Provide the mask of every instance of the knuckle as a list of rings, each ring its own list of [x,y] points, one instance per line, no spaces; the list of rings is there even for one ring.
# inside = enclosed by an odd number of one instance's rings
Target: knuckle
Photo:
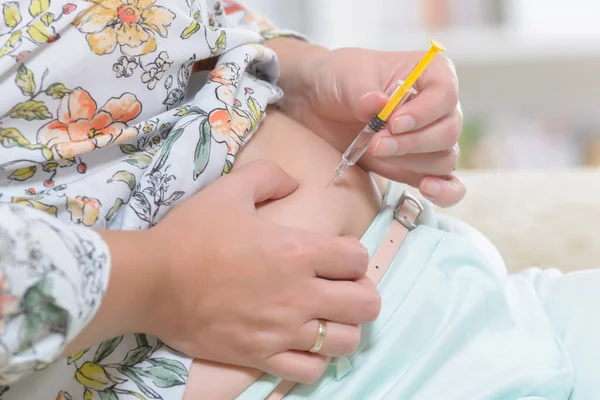
[[[420,135],[412,134],[405,134],[407,135],[402,135],[397,138],[396,139],[398,143],[398,148],[404,154],[416,151],[419,151],[421,144],[422,139],[421,139]]]
[[[446,60],[448,66],[454,75],[455,73],[456,75],[456,67],[454,62],[449,57],[445,56],[442,57]]]
[[[279,173],[281,168],[272,160],[268,160],[264,159],[262,160],[258,160],[253,162],[253,168],[258,169],[260,174],[271,177]]]
[[[460,154],[461,152],[459,143],[456,143],[452,148],[452,150],[454,153],[457,162],[460,157]]]
[[[458,92],[456,87],[453,83],[447,86],[447,87],[445,95],[448,101],[452,106],[452,107],[456,107],[458,104],[459,99],[458,96]]]
[[[253,345],[252,348],[254,349],[255,355],[261,357],[266,355],[270,355],[275,353],[284,347],[285,340],[283,336],[280,332],[269,330],[263,328],[263,329],[257,331],[250,335],[249,336]]]
[[[312,245],[298,238],[282,238],[277,249],[281,257],[288,262],[296,263],[304,263],[310,261],[315,251]]]
[[[455,168],[458,161],[458,153],[456,150],[456,145],[450,149],[444,152],[445,153],[442,157],[440,163],[441,163],[440,168],[440,174],[444,175],[448,175],[452,173]]]
[[[453,146],[458,140],[462,132],[462,118],[457,117],[453,117],[450,122],[447,131],[447,136],[450,146]]]

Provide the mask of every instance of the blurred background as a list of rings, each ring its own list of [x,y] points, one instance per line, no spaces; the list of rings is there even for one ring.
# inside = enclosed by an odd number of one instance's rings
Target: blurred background
[[[245,4],[268,17],[278,26],[302,32],[313,42],[333,48],[355,46],[384,50],[428,50],[430,39],[435,38],[448,48],[447,56],[455,62],[460,82],[460,95],[465,121],[461,144],[461,168],[510,169],[540,169],[582,166],[600,166],[600,25],[600,2],[595,0],[276,0],[244,0]]]

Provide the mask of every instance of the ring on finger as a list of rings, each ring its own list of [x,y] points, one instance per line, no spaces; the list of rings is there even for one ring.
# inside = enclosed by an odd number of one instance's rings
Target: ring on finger
[[[326,321],[321,319],[319,319],[319,326],[317,336],[314,343],[312,347],[309,351],[311,353],[318,353],[321,349],[325,341],[326,331]]]

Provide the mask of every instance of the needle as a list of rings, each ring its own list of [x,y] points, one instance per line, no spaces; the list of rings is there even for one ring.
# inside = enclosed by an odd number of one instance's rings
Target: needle
[[[338,176],[337,173],[329,182],[326,187],[327,188],[333,183]]]

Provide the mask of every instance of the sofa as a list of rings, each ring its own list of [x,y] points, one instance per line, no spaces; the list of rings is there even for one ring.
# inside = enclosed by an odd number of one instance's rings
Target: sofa
[[[461,219],[479,230],[497,246],[510,272],[515,272],[531,266],[554,267],[567,271],[600,267],[600,168],[577,168],[566,170],[521,171],[505,170],[466,170],[458,172],[466,184],[468,192],[463,201],[450,209],[438,209],[439,212]]]

